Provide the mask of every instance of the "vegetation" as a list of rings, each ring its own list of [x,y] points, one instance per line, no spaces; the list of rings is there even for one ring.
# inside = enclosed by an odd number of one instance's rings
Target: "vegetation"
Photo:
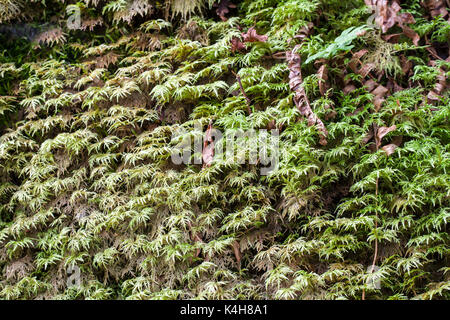
[[[450,26],[449,1],[387,0],[164,0],[0,0],[0,299],[450,299],[449,125]],[[171,154],[177,150],[171,135],[184,129],[185,136],[202,137],[209,123],[209,129],[280,129],[278,169],[265,176],[260,174],[260,164],[236,163],[225,158],[203,164],[173,164]],[[80,267],[80,285],[68,286],[69,268]],[[249,156],[244,143],[236,152]],[[374,277],[380,281],[380,287],[371,284]]]

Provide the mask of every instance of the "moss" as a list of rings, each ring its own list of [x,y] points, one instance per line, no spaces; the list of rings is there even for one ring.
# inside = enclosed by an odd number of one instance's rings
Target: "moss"
[[[235,2],[236,9],[227,1],[191,1],[181,8],[180,1],[92,1],[61,3],[47,0],[36,6],[8,0],[0,21],[10,23],[0,43],[0,297],[6,299],[181,299],[190,298],[225,299],[440,299],[449,299],[449,132],[448,53],[444,32],[436,27],[449,24],[412,0],[402,5],[402,12],[412,13],[417,20],[411,32],[396,24],[386,33],[366,24],[371,13],[362,1],[290,1],[264,0]],[[241,139],[236,151],[244,157],[244,163],[217,158],[209,163],[176,164],[171,160],[181,141],[201,139],[210,123],[212,129],[279,129],[278,169],[267,175],[261,175],[262,162],[250,163],[248,147],[257,142],[250,135]],[[17,31],[13,6],[20,7],[20,13],[44,29],[29,41],[6,36]],[[68,30],[65,12],[80,11],[80,26]],[[286,57],[296,47],[300,69],[288,65]],[[369,284],[373,263],[379,288]],[[412,31],[421,36],[419,46],[412,45]],[[224,140],[208,140],[217,152]],[[191,160],[202,157],[191,145]]]

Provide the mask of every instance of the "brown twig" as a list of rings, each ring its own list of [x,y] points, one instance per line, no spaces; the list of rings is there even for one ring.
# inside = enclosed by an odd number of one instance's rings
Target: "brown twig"
[[[250,108],[251,104],[251,100],[250,99],[246,94],[242,84],[240,76],[232,70],[231,71],[236,78],[237,82],[238,81],[240,88],[240,90],[246,100],[247,104],[248,113],[250,114],[252,113]]]
[[[296,51],[301,45],[296,45],[292,51],[286,52],[286,59],[288,63],[289,75],[289,84],[290,88],[295,94],[293,99],[295,104],[300,112],[301,115],[307,117],[308,126],[316,125],[319,131],[320,137],[319,143],[322,145],[326,145],[327,143],[326,137],[328,136],[328,132],[323,122],[313,111],[304,88],[302,85],[303,81],[301,70],[301,57]]]

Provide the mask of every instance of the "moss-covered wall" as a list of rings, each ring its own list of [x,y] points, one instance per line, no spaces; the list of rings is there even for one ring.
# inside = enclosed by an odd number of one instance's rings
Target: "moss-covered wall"
[[[307,0],[206,0],[128,0],[40,1],[0,0],[0,298],[5,299],[368,299],[450,299],[449,234],[449,106],[449,1]],[[222,142],[207,139],[212,130],[279,130],[277,170],[261,175],[262,161],[251,162],[245,142],[255,146],[255,136],[240,139],[237,152],[248,157],[240,163],[228,157],[209,159]],[[175,164],[172,157],[179,141],[171,138],[181,131],[184,139],[206,139],[202,163]],[[369,280],[375,277],[379,282],[374,287]]]

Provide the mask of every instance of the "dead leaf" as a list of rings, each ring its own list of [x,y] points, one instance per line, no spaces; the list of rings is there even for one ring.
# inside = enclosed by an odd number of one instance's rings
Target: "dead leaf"
[[[236,260],[238,265],[240,265],[241,257],[240,246],[238,241],[234,241],[233,244],[233,249]]]
[[[382,39],[386,41],[386,42],[397,43],[398,43],[399,37],[403,34],[401,33],[394,33],[396,34],[382,35]]]
[[[357,108],[355,111],[345,114],[347,115],[345,116],[353,116],[359,114],[364,108],[362,107]]]
[[[367,88],[368,92],[372,92],[375,88],[377,85],[377,83],[372,79],[370,79],[368,80],[364,83],[364,86],[368,87]]]
[[[380,85],[370,93],[374,94],[376,96],[385,96],[388,91],[389,90],[385,87],[381,85]]]
[[[266,42],[268,38],[268,36],[264,35],[258,35],[255,28],[251,27],[246,33],[242,33],[242,42],[239,38],[235,37],[234,36],[231,40],[231,51],[234,52],[238,51],[242,51],[246,49],[244,42]]]
[[[427,0],[429,1],[425,1],[425,7],[429,10],[432,17],[435,17],[441,15],[445,18],[448,14],[448,12],[446,8],[447,7],[443,0]]]
[[[373,137],[373,132],[372,127],[363,139],[362,138],[361,144],[364,145],[368,143]]]
[[[242,35],[244,42],[266,42],[268,38],[268,36],[266,35],[258,35],[255,28],[253,27],[251,27],[247,32],[242,34]]]
[[[403,31],[405,35],[411,39],[412,39],[414,45],[418,46],[419,45],[420,37],[414,30],[407,26],[402,26]]]
[[[385,101],[385,97],[389,90],[385,87],[381,85],[378,85],[375,81],[367,83],[370,84],[372,88],[375,84],[376,85],[378,86],[369,93],[374,94],[373,103],[375,107],[375,111],[379,111],[381,107],[383,102]]]
[[[333,119],[337,116],[337,112],[335,110],[331,110],[331,111],[325,114],[325,120],[329,120]]]
[[[232,8],[236,8],[236,5],[230,2],[232,1],[229,0],[220,0],[220,2],[214,4],[214,7],[217,7],[216,11],[217,15],[221,18],[222,21],[227,21],[228,19],[225,15],[229,13],[230,10],[228,9]]]
[[[211,164],[213,160],[214,156],[214,141],[212,138],[212,121],[210,121],[207,130],[205,134],[203,147],[202,154],[203,163],[203,167],[209,167]]]
[[[390,156],[393,152],[394,154],[395,149],[400,146],[401,142],[402,142],[403,138],[402,136],[397,136],[393,138],[392,143],[386,145],[381,148],[382,150],[386,152],[387,156]]]
[[[326,65],[324,63],[319,69],[317,73],[319,81],[319,91],[323,97],[328,89],[328,82],[327,84],[328,78],[328,70]]]
[[[402,72],[405,74],[406,74],[411,70],[413,65],[412,62],[403,55],[402,55],[400,59],[402,68]]]
[[[438,82],[435,84],[434,91],[439,94],[440,94],[450,86],[447,83],[446,72],[445,74],[444,70],[440,69],[440,73],[437,77]]]
[[[231,50],[232,52],[241,51],[245,50],[246,48],[243,42],[238,38],[237,37],[233,37],[231,40]]]
[[[309,22],[308,24],[301,28],[298,32],[293,38],[302,41],[310,34],[314,25],[312,22]],[[291,40],[288,40],[288,42],[289,44]]]
[[[428,95],[427,93],[427,98],[432,101],[439,101],[441,97],[440,95],[433,91],[429,91]]]
[[[375,111],[378,112],[381,108],[382,105],[385,100],[384,98],[379,97],[375,97],[373,101],[373,103],[375,107]]]
[[[419,35],[413,30],[404,24],[411,24],[415,23],[414,17],[409,13],[404,13],[398,14],[401,8],[397,1],[393,1],[391,5],[388,4],[388,0],[365,0],[366,5],[370,7],[374,10],[376,15],[375,22],[380,26],[383,33],[385,33],[396,24],[402,28],[404,34],[408,37],[412,39],[414,44],[417,45],[420,39]]]
[[[347,85],[343,88],[343,90],[344,94],[348,94],[353,91],[357,89],[356,88],[353,84],[349,84]]]
[[[270,120],[272,121],[269,121],[267,128],[269,130],[275,129],[276,127],[276,121],[274,120]]]
[[[357,59],[359,59],[365,55],[368,51],[367,49],[362,49],[353,54],[352,58]]]
[[[393,125],[389,127],[380,127],[377,129],[376,140],[376,144],[377,148],[379,148],[381,144],[381,142],[384,136],[385,136],[390,132],[394,131],[397,128],[396,125]]]
[[[366,63],[359,69],[357,73],[361,75],[364,78],[366,78],[369,73],[376,68],[375,64],[373,63]]]

